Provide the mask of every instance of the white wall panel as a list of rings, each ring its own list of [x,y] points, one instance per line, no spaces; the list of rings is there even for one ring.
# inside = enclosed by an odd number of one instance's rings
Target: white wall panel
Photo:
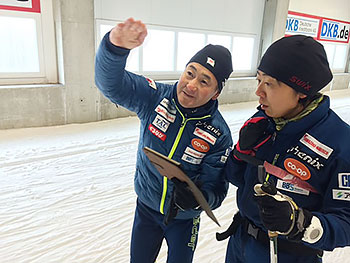
[[[350,21],[350,1],[348,0],[306,0],[308,1],[302,0],[290,0],[289,9],[291,11],[299,12],[314,15],[335,19],[343,20],[346,21]]]
[[[264,8],[264,0],[247,0],[243,1],[237,0],[219,0],[217,1],[205,0],[131,0],[127,1],[117,0],[95,0],[95,18],[98,19],[123,21],[129,17],[133,17],[141,20],[147,24],[181,27],[206,30],[210,30],[225,31],[239,33],[260,35]]]

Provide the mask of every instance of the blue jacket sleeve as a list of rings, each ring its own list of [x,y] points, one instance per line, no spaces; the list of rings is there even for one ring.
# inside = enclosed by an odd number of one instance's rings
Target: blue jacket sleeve
[[[224,135],[218,148],[217,151],[213,152],[208,158],[204,158],[203,162],[201,166],[201,176],[203,183],[202,191],[207,198],[207,200],[212,209],[219,207],[227,194],[228,188],[228,183],[224,176],[223,172],[223,168],[225,164],[229,150],[232,144],[232,139],[230,134],[228,130],[228,133]]]
[[[129,54],[130,50],[113,45],[109,39],[109,33],[107,33],[101,42],[96,55],[95,64],[95,81],[97,86],[104,95],[114,103],[122,106],[140,115],[155,96],[153,95],[157,92],[156,87],[152,88],[146,78],[142,76],[134,74],[125,70],[126,60]]]
[[[324,231],[322,237],[319,241],[312,245],[313,247],[330,251],[337,247],[344,247],[350,245],[350,206],[349,202],[350,198],[350,189],[340,189],[339,186],[343,174],[349,179],[350,165],[347,161],[338,158],[335,165],[329,168],[328,169],[327,173],[332,175],[328,186],[325,192],[323,201],[322,208],[319,212],[313,212],[313,214],[319,218],[321,222]]]
[[[247,164],[246,162],[237,160],[233,155],[233,151],[232,151],[229,156],[226,165],[224,169],[224,175],[227,181],[238,187],[244,187],[244,175],[246,171]]]

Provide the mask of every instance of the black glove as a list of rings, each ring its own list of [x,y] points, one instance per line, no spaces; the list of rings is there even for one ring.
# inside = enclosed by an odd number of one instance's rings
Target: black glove
[[[167,225],[175,218],[178,213],[178,208],[175,203],[174,198],[174,192],[173,192],[170,199],[168,209],[166,213],[163,221],[165,225]]]
[[[188,185],[186,182],[183,182],[174,177],[170,180],[174,183],[174,201],[177,207],[181,209],[182,210],[187,210],[195,208],[197,208],[199,205]]]
[[[254,198],[258,205],[261,221],[268,230],[277,232],[278,234],[285,235],[290,241],[300,241],[303,237],[306,228],[311,224],[312,214],[305,209],[299,208],[291,198],[278,192],[275,187],[275,186],[266,181],[263,185],[259,184],[255,185],[254,189],[256,193]]]
[[[238,152],[242,154],[251,155],[255,156],[255,153],[257,149],[271,138],[271,133],[268,131],[269,121],[266,117],[253,117],[246,121],[240,130],[239,135],[239,140],[235,146],[234,155],[236,159],[240,160]]]
[[[187,183],[183,182],[178,179],[174,177],[170,180],[174,183],[174,189],[170,198],[169,203],[168,209],[165,215],[164,220],[164,224],[167,225],[175,218],[178,213],[178,209],[184,210],[188,210],[193,208],[197,208],[199,205],[194,196]],[[199,187],[201,186],[197,184],[195,184]]]

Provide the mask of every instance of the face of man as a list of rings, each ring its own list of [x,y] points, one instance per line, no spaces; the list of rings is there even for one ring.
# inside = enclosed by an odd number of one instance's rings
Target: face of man
[[[302,111],[304,107],[299,103],[298,103],[301,98],[305,98],[307,95],[297,92],[289,86],[281,82],[259,70],[258,69],[257,75],[258,85],[257,89],[255,93],[259,98],[259,102],[261,105],[261,107],[269,117],[277,118],[282,117],[286,119],[289,119],[295,116]]]
[[[198,63],[193,62],[188,64],[185,70],[181,76],[177,85],[177,94],[178,100],[182,107],[187,108],[194,108],[199,107],[205,104],[210,100],[215,100],[219,95],[218,84],[216,79],[214,75],[207,69]]]

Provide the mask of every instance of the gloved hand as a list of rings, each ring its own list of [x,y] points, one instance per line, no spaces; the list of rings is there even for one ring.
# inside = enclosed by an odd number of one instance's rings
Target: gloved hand
[[[237,154],[237,152],[243,154],[255,156],[256,150],[271,138],[271,133],[267,129],[269,124],[269,120],[265,117],[253,117],[246,121],[240,130],[239,135],[239,140],[235,146],[234,152],[234,156],[236,159],[241,160]]]
[[[169,206],[164,218],[164,224],[167,225],[175,218],[178,213],[178,209],[184,210],[182,211],[187,210],[195,208],[197,208],[199,205],[194,196],[187,183],[183,182],[178,179],[174,177],[170,180],[174,183],[174,188],[172,194],[172,195],[169,201]],[[197,183],[198,189],[201,186]]]
[[[175,204],[179,209],[183,210],[187,210],[195,208],[197,208],[199,205],[188,185],[186,182],[183,182],[174,177],[170,180],[174,183],[174,200]]]
[[[300,241],[303,237],[305,230],[311,223],[313,215],[305,209],[299,208],[293,200],[293,199],[288,196],[284,195],[277,191],[274,185],[266,181],[264,184],[256,184],[254,188],[256,193],[254,198],[258,205],[261,221],[268,230],[276,232],[282,235],[286,235],[288,240],[295,241]]]

